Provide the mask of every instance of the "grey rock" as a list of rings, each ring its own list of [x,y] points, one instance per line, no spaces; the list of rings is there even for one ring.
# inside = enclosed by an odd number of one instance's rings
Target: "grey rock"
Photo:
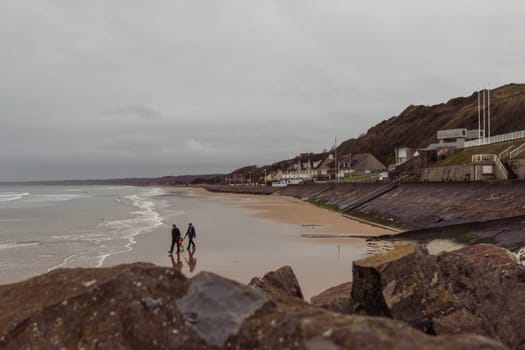
[[[268,300],[267,296],[259,290],[248,288],[237,283],[208,272],[202,272],[193,278],[187,294],[176,302],[177,307],[196,332],[207,344],[215,346],[222,346],[230,336],[236,335],[242,323],[264,305]]]
[[[149,297],[144,299],[143,298],[142,302],[145,307],[150,310],[154,310],[160,306],[161,304],[161,300],[159,299],[154,299]]]
[[[430,334],[459,334],[472,333],[487,336],[500,341],[514,349],[521,349],[525,348],[525,298],[525,268],[517,263],[515,256],[505,249],[488,244],[479,244],[451,252],[446,252],[434,257],[423,248],[414,244],[409,244],[397,248],[388,253],[367,258],[354,262],[352,296],[353,311],[358,314],[374,316],[384,316],[404,321],[416,328]]]
[[[303,298],[303,294],[297,279],[291,267],[289,266],[283,266],[277,270],[269,272],[264,275],[262,279],[257,277],[253,278],[250,282],[249,285],[257,287],[267,292],[275,294],[279,294],[298,298],[302,300]]]
[[[311,304],[333,311],[344,313],[352,313],[351,291],[352,287],[352,282],[347,282],[330,288],[311,298]]]
[[[328,311],[308,304],[298,298],[285,296],[271,297],[256,288],[239,284],[209,273],[203,273],[188,281],[179,271],[150,264],[136,263],[108,268],[86,269],[61,269],[18,283],[0,286],[0,348],[7,349],[227,349],[374,349],[397,350],[420,349],[442,350],[455,349],[479,349],[496,350],[507,349],[501,343],[479,336],[468,335],[430,336],[402,322],[385,318],[345,315]],[[82,281],[98,281],[88,288],[83,286]]]

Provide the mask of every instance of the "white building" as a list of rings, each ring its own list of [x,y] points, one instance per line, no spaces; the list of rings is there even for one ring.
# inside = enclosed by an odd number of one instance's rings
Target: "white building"
[[[483,136],[483,130],[473,129],[475,130],[468,130],[464,128],[460,128],[456,129],[451,129],[441,130],[437,131],[437,137],[438,143],[434,143],[429,145],[425,150],[434,150],[442,148],[455,148],[460,149],[464,148],[466,141],[477,139]]]

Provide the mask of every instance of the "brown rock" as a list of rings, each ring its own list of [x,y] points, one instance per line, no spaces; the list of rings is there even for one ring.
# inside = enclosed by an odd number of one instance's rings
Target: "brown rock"
[[[348,313],[348,314],[352,312],[351,296],[352,282],[347,282],[330,288],[311,298],[311,304],[333,311],[344,313]]]
[[[476,245],[436,256],[429,255],[425,249],[414,244],[409,244],[397,248],[388,253],[371,257],[354,262],[352,297],[353,309],[357,313],[373,316],[385,316],[404,321],[416,328],[431,334],[457,334],[472,333],[488,336],[501,341],[514,349],[522,349],[525,343],[525,324],[522,320],[525,316],[525,269],[518,264],[515,256],[505,249],[487,244]]]
[[[338,314],[312,306],[294,297],[271,298],[260,290],[231,281],[210,273],[202,272],[189,281],[176,270],[138,263],[110,268],[90,269],[62,269],[22,282],[0,287],[0,348],[11,349],[249,349],[398,349],[506,349],[501,343],[479,336],[429,336],[401,322],[387,319]]]
[[[289,266],[284,266],[275,271],[268,272],[262,279],[255,277],[249,282],[249,285],[257,287],[271,293],[277,293],[301,299],[303,299],[303,294],[297,279],[291,267]]]

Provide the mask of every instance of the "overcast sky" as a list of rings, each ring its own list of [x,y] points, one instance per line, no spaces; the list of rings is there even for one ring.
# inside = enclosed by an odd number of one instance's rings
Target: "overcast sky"
[[[154,176],[225,172],[250,164],[262,165],[289,158],[301,152],[318,152],[330,147],[334,141],[356,137],[378,122],[398,114],[409,104],[436,104],[457,96],[468,96],[481,85],[489,82],[494,87],[511,82],[523,82],[525,70],[525,0],[488,1],[353,0],[110,0],[0,0],[0,180],[18,180]]]

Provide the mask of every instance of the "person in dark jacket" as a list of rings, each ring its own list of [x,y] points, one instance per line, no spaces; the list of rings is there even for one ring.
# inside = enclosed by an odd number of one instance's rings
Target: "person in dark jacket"
[[[174,224],[173,223],[171,232],[172,240],[171,247],[169,251],[170,256],[171,255],[175,244],[177,245],[177,253],[181,252],[180,251],[179,239],[181,238],[181,233],[178,227]]]
[[[187,249],[189,250],[191,245],[193,245],[194,250],[196,247],[194,240],[196,238],[196,234],[195,227],[191,224],[193,223],[189,223],[187,231],[184,237],[184,238],[188,237],[189,239],[188,245]]]

